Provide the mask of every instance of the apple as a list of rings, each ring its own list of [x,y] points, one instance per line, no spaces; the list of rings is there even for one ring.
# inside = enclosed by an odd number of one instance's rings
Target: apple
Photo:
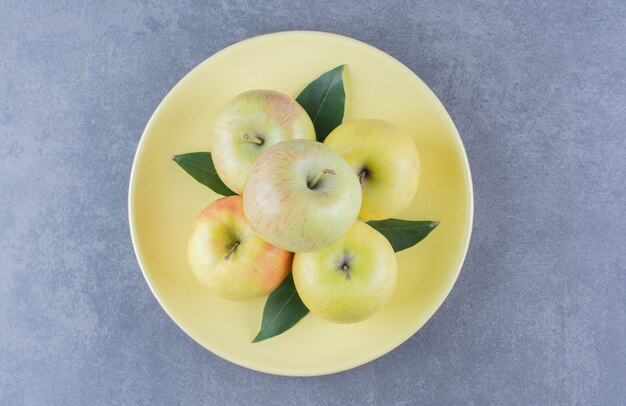
[[[303,302],[310,311],[323,319],[337,323],[353,323],[367,319],[387,303],[393,292],[397,279],[397,261],[393,249],[387,239],[375,229],[361,221],[357,221],[345,236],[330,246],[314,252],[295,254],[292,267],[294,282],[298,293]]]
[[[264,239],[275,246],[294,252],[313,251],[331,244],[347,232],[357,219],[361,203],[361,192],[358,179],[350,166],[342,156],[322,143],[308,140],[288,140],[277,144],[266,150],[251,168],[243,193],[245,215],[254,230]]]
[[[361,182],[363,191],[362,204],[359,217],[368,220],[380,220],[389,218],[394,216],[406,208],[414,198],[419,183],[420,167],[420,162],[418,153],[414,143],[409,135],[403,130],[397,126],[384,120],[372,119],[360,119],[344,122],[329,134],[324,143],[340,153],[350,164]]]
[[[187,248],[188,262],[198,281],[217,296],[226,299],[240,301],[266,295],[274,290],[283,280],[289,271],[293,254],[271,245],[260,238],[252,229],[243,214],[243,199],[239,196],[222,197],[208,205],[198,216],[192,226]]]
[[[237,194],[241,194],[250,168],[262,152],[278,142],[291,139],[316,139],[314,127],[306,111],[292,98],[282,93],[269,90],[251,90],[238,95],[226,103],[216,120],[212,145],[212,158],[218,175],[225,184]]]

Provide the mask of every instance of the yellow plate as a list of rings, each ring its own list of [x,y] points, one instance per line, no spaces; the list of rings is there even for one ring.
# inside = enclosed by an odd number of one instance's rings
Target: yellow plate
[[[129,187],[129,217],[132,239],[137,257],[145,278],[156,298],[175,323],[197,342],[220,357],[248,368],[273,374],[302,376],[334,373],[355,367],[380,357],[408,339],[433,315],[450,291],[460,271],[469,243],[473,214],[473,196],[469,167],[461,140],[451,119],[432,91],[411,71],[392,57],[364,43],[335,34],[295,31],[259,36],[233,45],[213,55],[190,72],[172,89],[157,108],[144,131],[135,156]],[[210,150],[212,125],[222,105],[233,96],[250,89],[275,89],[295,96],[310,81],[322,73],[340,64],[347,64],[344,75],[347,98],[345,118],[379,118],[393,122],[410,132],[419,150],[422,167],[420,185],[413,203],[398,218],[442,221],[439,227],[417,246],[398,253],[399,271],[398,283],[390,303],[370,320],[351,325],[334,325],[309,314],[286,333],[257,344],[250,343],[259,329],[265,298],[238,304],[215,298],[197,283],[186,262],[186,244],[189,228],[197,213],[218,196],[189,176],[170,159],[173,154]]]

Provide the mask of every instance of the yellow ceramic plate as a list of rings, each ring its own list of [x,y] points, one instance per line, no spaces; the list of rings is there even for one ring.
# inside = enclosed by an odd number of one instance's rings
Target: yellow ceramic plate
[[[321,375],[347,370],[382,356],[408,339],[433,315],[450,291],[459,273],[468,247],[473,218],[473,199],[470,172],[462,142],[447,112],[429,88],[411,71],[392,57],[364,43],[337,35],[315,32],[283,32],[248,39],[218,52],[187,74],[170,92],[156,109],[141,138],[131,174],[129,194],[129,218],[133,244],[146,281],[161,305],[173,320],[198,343],[222,358],[251,369],[279,375]],[[257,344],[250,343],[259,329],[265,298],[238,304],[215,298],[196,282],[186,262],[186,245],[189,228],[198,212],[218,196],[195,181],[171,160],[173,154],[210,150],[212,125],[222,105],[233,96],[250,89],[275,89],[294,96],[310,81],[322,73],[341,64],[347,64],[344,75],[347,98],[345,118],[378,118],[390,121],[410,132],[420,153],[422,172],[419,189],[412,205],[397,217],[407,219],[440,220],[441,224],[420,244],[398,254],[399,274],[397,286],[390,303],[370,320],[351,325],[330,324],[310,314],[286,333]]]

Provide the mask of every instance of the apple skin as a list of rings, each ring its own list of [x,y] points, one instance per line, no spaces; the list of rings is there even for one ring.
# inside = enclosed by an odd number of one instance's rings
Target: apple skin
[[[303,252],[316,250],[333,243],[346,233],[356,221],[361,203],[361,193],[359,181],[349,164],[339,154],[323,144],[308,140],[288,140],[275,145],[264,152],[251,169],[243,193],[245,215],[255,231],[264,239],[275,246],[294,252]],[[325,169],[335,171],[322,177],[313,189],[309,188],[309,183]]]
[[[295,254],[292,267],[293,277],[298,294],[309,310],[321,318],[336,323],[352,323],[362,321],[370,317],[386,304],[392,295],[397,279],[397,261],[394,251],[387,239],[375,229],[361,221],[357,221],[345,236],[330,246],[314,252]],[[342,268],[343,264],[348,264],[347,273]]]
[[[359,217],[368,220],[380,220],[389,218],[394,216],[409,206],[413,199],[417,190],[420,176],[420,162],[418,153],[414,143],[410,137],[405,131],[393,124],[383,120],[371,119],[360,119],[344,122],[329,134],[324,143],[340,153],[350,164],[357,175],[363,174],[363,199]]]
[[[316,139],[314,127],[306,111],[292,98],[282,93],[269,90],[251,90],[238,95],[226,103],[216,120],[212,145],[212,157],[217,172],[222,181],[237,194],[241,194],[250,168],[261,153],[276,143],[290,139]],[[258,144],[244,138],[245,134],[249,136],[258,138],[263,144]]]
[[[198,216],[192,226],[187,248],[188,262],[198,281],[217,296],[229,300],[242,301],[269,294],[281,283],[290,270],[293,254],[273,246],[261,239],[252,229],[245,219],[243,212],[243,202],[240,196],[222,197],[208,205]],[[226,259],[230,249],[237,241],[239,244]]]

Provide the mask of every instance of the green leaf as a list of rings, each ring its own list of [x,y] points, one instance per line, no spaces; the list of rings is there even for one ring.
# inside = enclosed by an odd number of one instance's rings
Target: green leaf
[[[172,159],[191,176],[200,183],[208,187],[218,194],[225,196],[237,195],[225,185],[219,177],[216,171],[209,152],[195,152],[193,153],[182,154],[173,156]]]
[[[308,113],[314,125],[318,141],[322,143],[330,132],[342,123],[344,114],[345,100],[345,94],[342,75],[344,67],[343,64],[323,74],[312,82],[297,96],[296,100]]]
[[[389,219],[380,221],[370,221],[366,223],[373,227],[387,238],[391,244],[395,252],[401,251],[418,243],[422,240],[439,225],[439,221],[414,221],[395,219]]]
[[[300,299],[295,287],[292,274],[290,272],[280,286],[269,295],[264,308],[261,326],[260,330],[252,342],[255,343],[278,335],[286,331],[296,324],[299,320],[305,316],[309,311]]]

